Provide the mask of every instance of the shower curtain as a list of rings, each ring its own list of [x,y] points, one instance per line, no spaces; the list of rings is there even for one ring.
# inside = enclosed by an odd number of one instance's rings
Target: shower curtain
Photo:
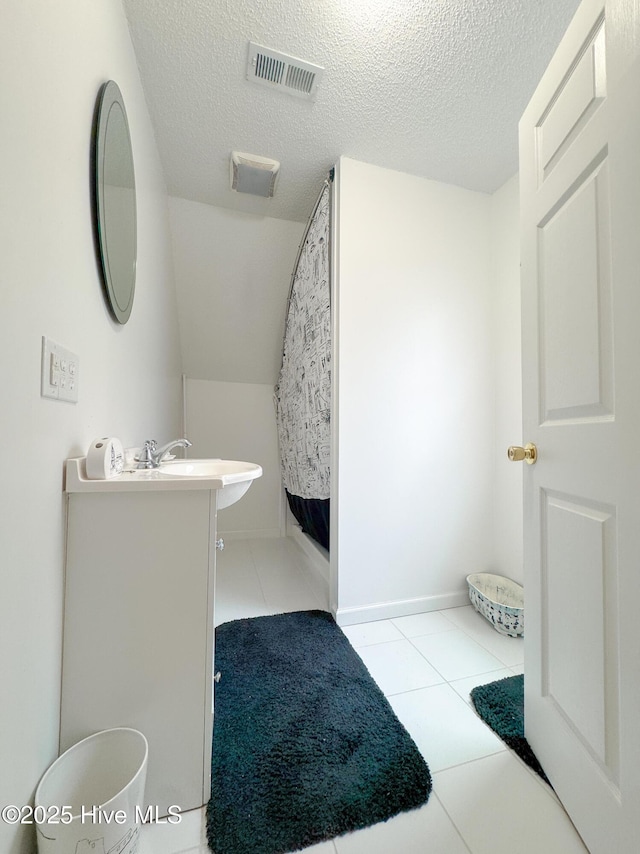
[[[290,509],[304,531],[324,547],[329,549],[331,372],[330,273],[330,206],[333,172],[325,182],[306,229],[294,269],[286,315],[282,365],[275,391],[275,399],[282,477]]]

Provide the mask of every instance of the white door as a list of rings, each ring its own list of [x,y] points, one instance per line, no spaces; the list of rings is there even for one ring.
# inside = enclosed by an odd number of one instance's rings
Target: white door
[[[524,433],[522,440],[537,445],[538,462],[525,466],[525,699],[527,736],[591,854],[638,854],[640,850],[640,65],[640,9],[636,0],[584,0],[520,123]]]

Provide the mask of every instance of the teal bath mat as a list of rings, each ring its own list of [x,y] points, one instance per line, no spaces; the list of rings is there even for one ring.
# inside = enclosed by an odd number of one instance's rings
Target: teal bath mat
[[[516,675],[471,689],[470,697],[477,713],[500,738],[528,765],[543,779],[550,783],[525,737],[524,718],[524,675]]]
[[[432,786],[428,765],[332,616],[324,611],[309,611],[233,621],[216,628],[216,667],[222,678],[216,686],[212,770],[212,794],[207,810],[208,843],[215,854],[279,854],[296,850],[387,819],[400,812],[418,807],[427,802]]]

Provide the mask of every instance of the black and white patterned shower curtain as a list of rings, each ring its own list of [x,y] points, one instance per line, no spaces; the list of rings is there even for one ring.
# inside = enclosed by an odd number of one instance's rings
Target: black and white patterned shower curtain
[[[282,476],[290,508],[304,531],[328,549],[329,544],[331,363],[330,280],[330,220],[331,178],[325,183],[306,230],[293,276],[285,325],[282,366],[275,390],[275,398]]]

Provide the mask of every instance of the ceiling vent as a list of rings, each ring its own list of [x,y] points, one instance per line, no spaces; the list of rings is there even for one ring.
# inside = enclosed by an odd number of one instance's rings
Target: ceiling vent
[[[246,76],[248,80],[292,95],[310,100],[315,99],[317,87],[325,69],[321,67],[256,44],[249,41],[248,58]]]
[[[280,162],[256,155],[232,151],[230,162],[230,169],[231,189],[237,192],[250,194],[267,198],[273,197],[279,172]]]

